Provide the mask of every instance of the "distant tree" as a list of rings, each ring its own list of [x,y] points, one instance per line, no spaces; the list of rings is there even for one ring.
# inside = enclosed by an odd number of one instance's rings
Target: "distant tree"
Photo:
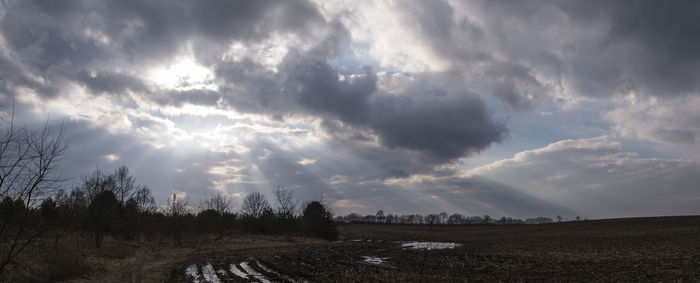
[[[92,172],[87,175],[84,175],[82,178],[83,183],[81,189],[90,201],[99,194],[105,191],[110,191],[114,192],[114,179],[110,176],[103,173],[96,167]]]
[[[217,211],[218,210],[212,209],[204,209],[199,212],[196,217],[197,225],[199,231],[212,233],[213,232],[219,232],[221,225],[222,214]]]
[[[557,215],[556,218],[557,218],[557,222],[561,222],[562,220],[562,216],[561,215]]]
[[[274,191],[278,215],[284,218],[290,218],[294,216],[297,210],[298,202],[294,200],[293,192],[287,188],[280,185],[273,186]]]
[[[581,221],[581,217],[580,216],[576,216],[576,221]]]
[[[216,193],[212,193],[208,198],[203,201],[202,208],[204,210],[212,210],[217,211],[221,215],[225,213],[229,212],[231,205],[231,198],[227,195],[222,192],[218,191]]]
[[[303,210],[302,221],[305,231],[314,235],[326,239],[333,239],[337,237],[337,231],[332,221],[333,217],[331,211],[324,206],[320,201],[310,201]]]
[[[88,208],[91,227],[94,233],[95,247],[99,248],[102,244],[105,232],[109,232],[117,215],[117,211],[119,204],[113,192],[108,190],[99,193],[93,198]]]
[[[438,224],[440,223],[440,219],[439,215],[433,214],[429,214],[429,215],[425,217],[425,224],[434,225]]]
[[[89,201],[84,192],[80,187],[76,187],[71,190],[70,194],[66,194],[64,190],[60,189],[55,196],[55,201],[56,199],[57,206],[66,208],[72,210],[80,210],[85,208],[89,205]]]
[[[450,215],[450,216],[447,221],[448,224],[455,225],[462,224],[463,220],[462,221],[463,217],[461,214],[458,214],[457,213]]]
[[[177,194],[173,193],[172,198],[168,201],[168,205],[165,210],[165,214],[170,220],[170,231],[173,241],[174,246],[179,247],[182,243],[181,239],[184,228],[184,217],[187,212],[187,206],[188,204],[186,200],[177,198]]]
[[[125,166],[121,166],[115,170],[111,177],[112,177],[114,184],[114,192],[117,198],[123,206],[129,198],[131,198],[135,190],[135,181],[133,177],[129,173],[129,169]]]
[[[135,238],[137,231],[140,227],[140,221],[138,204],[134,197],[130,197],[125,203],[121,212],[119,224],[120,232],[124,235],[127,240],[131,240]]]
[[[142,232],[146,241],[150,241],[154,238],[154,233],[157,229],[155,228],[157,221],[155,220],[158,215],[156,215],[158,207],[157,206],[154,198],[149,188],[145,186],[138,186],[133,198],[136,203],[139,215],[137,219],[138,226]]]
[[[41,203],[40,207],[40,211],[42,218],[45,222],[54,222],[56,218],[58,215],[58,211],[57,206],[56,204],[50,196],[49,198],[47,198]]]
[[[439,223],[442,224],[446,224],[448,219],[448,214],[445,212],[441,212],[439,215]]]
[[[276,203],[276,217],[273,230],[276,232],[290,232],[296,230],[298,225],[298,221],[296,217],[299,202],[294,199],[293,191],[280,185],[277,185],[273,187]]]
[[[398,218],[399,217],[391,214],[388,214],[386,217],[386,221],[385,219],[384,223],[389,224],[395,224]]]
[[[216,240],[222,239],[225,234],[227,225],[225,222],[226,217],[229,213],[231,205],[231,200],[229,196],[219,191],[212,193],[208,198],[203,201],[200,212],[197,216],[197,223],[200,228],[200,231],[213,232],[217,234]]]
[[[80,187],[75,187],[68,194],[62,189],[58,191],[54,197],[58,210],[60,211],[58,220],[61,224],[61,228],[74,231],[83,226],[87,222],[87,208],[89,204],[89,201],[84,192]]]
[[[377,220],[377,222],[381,223],[384,222],[385,217],[384,212],[383,210],[379,210],[375,215]]]
[[[155,200],[149,188],[145,186],[139,186],[135,194],[134,199],[137,205],[138,211],[142,213],[151,213],[155,212],[157,208]]]
[[[262,194],[258,192],[254,192],[246,196],[243,201],[241,209],[244,215],[249,216],[253,218],[258,218],[262,215],[264,211],[270,207],[270,205]]]

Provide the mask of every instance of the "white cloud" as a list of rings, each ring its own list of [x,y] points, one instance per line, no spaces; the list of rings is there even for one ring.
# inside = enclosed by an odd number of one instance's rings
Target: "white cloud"
[[[559,205],[587,217],[604,217],[685,214],[700,212],[700,193],[697,189],[697,185],[700,181],[700,161],[674,159],[638,158],[635,153],[622,151],[622,144],[605,137],[559,141],[542,148],[520,152],[512,158],[502,160],[466,171],[464,177],[485,177],[491,180],[502,183],[527,194]]]
[[[344,1],[323,1],[319,3],[326,18],[330,19],[338,17],[348,29],[354,42],[352,49],[357,57],[367,55],[371,58],[358,58],[362,61],[377,61],[382,67],[392,70],[406,72],[443,71],[447,69],[450,63],[435,52],[418,34],[419,23],[413,22],[402,15],[399,3],[392,1]]]
[[[297,163],[301,165],[308,165],[316,163],[316,159],[312,159],[304,158],[297,162]]]
[[[694,96],[686,96],[678,98],[666,99],[654,98],[638,99],[633,96],[617,108],[604,114],[604,118],[614,123],[613,131],[622,137],[640,139],[668,145],[678,145],[695,146],[700,145],[700,97]]]

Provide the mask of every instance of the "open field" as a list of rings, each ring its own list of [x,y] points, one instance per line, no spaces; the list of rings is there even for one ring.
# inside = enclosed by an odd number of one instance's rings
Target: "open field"
[[[23,263],[11,271],[8,280],[12,282],[41,282],[66,280],[72,282],[192,282],[196,279],[200,281],[242,282],[249,281],[309,282],[424,281],[679,281],[700,281],[700,216],[596,220],[536,225],[477,226],[421,226],[347,225],[339,226],[339,239],[334,241],[288,236],[268,236],[236,232],[218,240],[215,235],[185,235],[182,247],[174,248],[169,237],[160,236],[148,243],[142,239],[129,241],[108,236],[101,248],[93,248],[91,233],[51,233],[42,238],[19,259]]]
[[[302,243],[271,248],[251,248],[215,251],[209,254],[204,253],[180,263],[173,268],[170,280],[193,282],[194,276],[199,280],[244,281],[244,277],[253,281],[312,281],[316,282],[345,281],[362,282],[378,280],[395,281],[533,281],[538,280],[571,281],[700,281],[700,216],[600,220],[539,225],[450,227],[357,225],[340,226],[340,241],[332,242]],[[431,250],[408,249],[405,244],[411,241],[456,243],[457,247]]]

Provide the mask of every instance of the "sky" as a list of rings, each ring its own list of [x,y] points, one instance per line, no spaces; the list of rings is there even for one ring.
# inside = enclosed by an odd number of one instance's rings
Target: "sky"
[[[336,214],[372,214],[381,209],[387,214],[436,213],[522,217],[553,216],[596,218],[700,214],[700,1],[504,1],[492,0],[374,1],[252,0],[230,1],[91,1],[2,1],[0,5],[0,117],[9,117],[14,106],[15,120],[27,126],[64,124],[70,145],[60,167],[68,189],[95,168],[108,172],[127,165],[139,184],[147,185],[161,204],[174,192],[194,203],[217,191],[231,196],[237,209],[243,197],[256,190],[271,198],[273,185],[286,186],[300,199],[323,199]]]

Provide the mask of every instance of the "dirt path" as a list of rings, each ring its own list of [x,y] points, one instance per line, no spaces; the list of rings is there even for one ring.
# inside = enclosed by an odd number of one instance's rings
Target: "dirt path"
[[[196,247],[174,248],[156,248],[140,251],[127,258],[114,260],[98,259],[97,264],[106,267],[104,271],[89,277],[67,281],[68,282],[166,282],[176,265],[185,261],[211,254],[242,249],[282,247],[303,244],[311,244],[322,241],[304,238],[285,238],[261,236],[259,237],[236,237],[206,244],[201,244]]]

